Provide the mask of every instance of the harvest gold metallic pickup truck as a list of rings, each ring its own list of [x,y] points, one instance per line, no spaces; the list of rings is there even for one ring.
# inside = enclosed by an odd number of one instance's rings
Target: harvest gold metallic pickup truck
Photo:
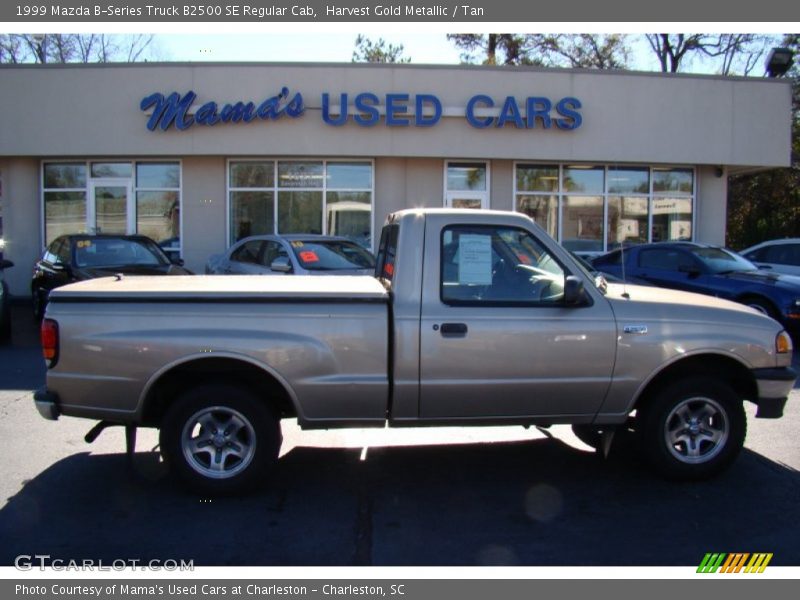
[[[194,489],[207,493],[232,493],[262,482],[279,455],[282,418],[296,418],[303,428],[513,424],[532,425],[571,424],[580,438],[607,450],[617,426],[632,426],[653,469],[670,478],[700,479],[727,468],[744,444],[746,421],[743,400],[757,404],[757,417],[779,418],[794,381],[791,339],[774,320],[739,304],[688,293],[605,282],[587,272],[527,216],[506,212],[426,209],[391,214],[382,230],[375,276],[346,277],[258,276],[115,277],[82,282],[53,291],[42,328],[43,348],[49,366],[46,387],[34,396],[38,410],[48,420],[64,415],[101,420],[100,427],[111,424],[160,428],[160,450],[171,469]]]

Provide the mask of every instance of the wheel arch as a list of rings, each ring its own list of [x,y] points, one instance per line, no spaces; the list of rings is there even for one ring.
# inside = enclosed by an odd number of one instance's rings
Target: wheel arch
[[[268,367],[247,357],[230,354],[215,354],[211,356],[189,356],[167,366],[152,376],[143,390],[139,403],[140,420],[144,426],[158,426],[173,399],[183,390],[210,382],[222,382],[245,386],[256,393],[258,397],[271,404],[280,417],[294,417],[300,415],[297,398],[287,381]]]
[[[638,409],[642,407],[662,389],[680,379],[698,376],[716,378],[730,385],[742,400],[753,400],[757,398],[758,390],[755,378],[750,370],[744,363],[730,356],[716,353],[703,353],[686,357],[665,366],[646,383],[637,395],[632,408]]]

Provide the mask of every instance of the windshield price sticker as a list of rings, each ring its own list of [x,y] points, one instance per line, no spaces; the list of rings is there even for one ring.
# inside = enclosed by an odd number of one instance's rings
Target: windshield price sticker
[[[304,251],[299,253],[300,259],[305,263],[319,262],[319,258],[315,251]]]

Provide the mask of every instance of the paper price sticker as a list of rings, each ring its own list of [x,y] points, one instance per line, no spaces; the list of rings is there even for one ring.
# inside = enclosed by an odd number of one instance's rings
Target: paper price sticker
[[[304,251],[299,253],[299,257],[303,263],[308,263],[319,262],[319,258],[317,254],[313,251]]]

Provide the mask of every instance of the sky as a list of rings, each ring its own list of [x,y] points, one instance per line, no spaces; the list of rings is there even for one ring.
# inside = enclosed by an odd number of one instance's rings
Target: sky
[[[357,32],[348,33],[282,34],[267,32],[263,33],[220,34],[157,34],[152,55],[155,60],[178,61],[230,61],[351,62]],[[444,33],[421,34],[417,33],[384,35],[363,33],[374,42],[381,38],[394,45],[402,44],[404,48],[403,56],[411,58],[415,64],[456,64],[460,62],[459,53],[452,42],[448,42]]]

